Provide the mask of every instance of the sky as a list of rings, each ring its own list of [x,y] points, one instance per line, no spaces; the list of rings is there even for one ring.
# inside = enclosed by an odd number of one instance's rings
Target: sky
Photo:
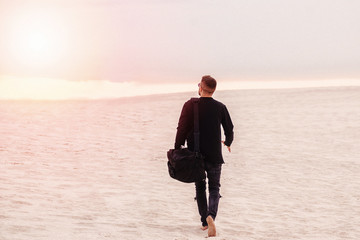
[[[0,0],[0,98],[41,98],[98,97],[130,95],[179,91],[191,89],[207,73],[216,78],[223,89],[255,85],[261,82],[262,86],[276,86],[275,82],[282,81],[283,85],[303,86],[307,82],[318,83],[322,85],[360,85],[360,1],[354,0],[246,0],[207,0],[192,1],[188,0],[54,0]]]

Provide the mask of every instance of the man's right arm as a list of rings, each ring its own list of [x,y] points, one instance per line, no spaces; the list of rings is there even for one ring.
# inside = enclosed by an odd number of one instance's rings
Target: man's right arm
[[[230,147],[231,144],[233,140],[234,135],[233,130],[233,125],[232,121],[230,117],[230,115],[225,105],[224,105],[222,117],[222,124],[224,131],[225,137],[225,141],[223,142],[226,146]]]

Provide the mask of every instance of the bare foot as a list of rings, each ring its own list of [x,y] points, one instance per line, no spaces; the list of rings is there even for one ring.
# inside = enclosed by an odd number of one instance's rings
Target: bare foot
[[[202,226],[201,229],[202,230],[204,231],[208,229],[208,226]]]
[[[216,229],[214,221],[212,217],[210,216],[209,215],[206,219],[206,220],[208,224],[208,237],[212,237],[216,236]]]

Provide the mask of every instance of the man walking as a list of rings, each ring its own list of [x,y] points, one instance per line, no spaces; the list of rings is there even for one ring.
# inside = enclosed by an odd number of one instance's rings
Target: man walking
[[[202,77],[201,81],[198,85],[199,89],[198,92],[200,96],[199,103],[199,120],[200,142],[200,153],[204,156],[205,168],[207,174],[209,189],[209,202],[207,202],[206,189],[206,179],[195,183],[197,205],[200,216],[201,216],[202,228],[204,230],[208,229],[208,237],[216,236],[216,228],[214,223],[217,213],[220,196],[219,192],[220,188],[220,183],[221,167],[224,162],[222,154],[221,143],[225,145],[230,153],[231,151],[230,146],[233,140],[233,125],[228,111],[225,105],[218,101],[212,98],[214,92],[217,84],[215,79],[208,75]],[[194,139],[193,135],[194,127],[193,105],[191,99],[184,104],[179,120],[175,143],[175,149],[178,149],[187,142],[187,146],[190,150],[194,150]],[[225,136],[225,141],[221,141],[221,126],[223,127]]]

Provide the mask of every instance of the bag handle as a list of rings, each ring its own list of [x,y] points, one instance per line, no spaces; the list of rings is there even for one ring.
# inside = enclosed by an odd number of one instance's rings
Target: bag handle
[[[194,108],[194,150],[196,153],[200,153],[200,140],[199,123],[199,109],[198,111],[199,98],[193,98],[192,100]]]

